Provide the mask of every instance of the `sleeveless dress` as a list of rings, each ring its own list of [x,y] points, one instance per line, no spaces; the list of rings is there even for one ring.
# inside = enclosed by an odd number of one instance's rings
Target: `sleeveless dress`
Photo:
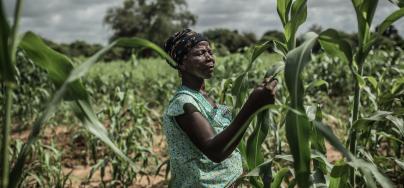
[[[231,185],[242,173],[242,160],[238,148],[226,159],[220,163],[216,163],[207,158],[192,142],[187,135],[176,122],[174,117],[184,113],[183,107],[185,103],[189,103],[196,107],[209,122],[217,134],[227,127],[231,122],[231,111],[225,106],[219,104],[217,108],[213,108],[200,92],[189,88],[185,86],[181,86],[177,90],[174,97],[170,101],[168,107],[165,111],[163,117],[163,127],[165,135],[167,139],[168,147],[168,151],[170,158],[170,164],[171,178],[170,185],[175,188],[192,187],[198,187],[221,188]],[[186,126],[193,126],[191,123]]]

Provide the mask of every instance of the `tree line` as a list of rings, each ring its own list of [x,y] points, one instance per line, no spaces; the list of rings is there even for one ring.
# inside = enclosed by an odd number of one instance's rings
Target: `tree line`
[[[186,0],[125,0],[121,6],[113,7],[108,9],[104,18],[104,24],[108,26],[112,31],[112,35],[109,40],[112,41],[120,37],[140,37],[145,38],[163,47],[165,41],[171,34],[184,28],[191,28],[197,23],[197,16],[187,10]],[[213,44],[217,55],[226,55],[230,53],[241,52],[246,48],[256,43],[275,39],[282,42],[284,40],[282,32],[275,30],[268,30],[259,39],[253,32],[238,32],[240,31],[224,28],[215,28],[202,32]],[[90,44],[84,41],[75,41],[71,43],[56,43],[50,40],[45,40],[50,47],[62,53],[72,57],[89,57],[102,48],[102,44]],[[395,49],[397,48],[404,49],[404,41],[395,27],[392,26],[384,32],[382,39],[377,47],[385,49]],[[103,61],[124,60],[131,58],[134,51],[129,49],[119,48],[114,48],[103,57]],[[350,42],[352,46],[357,46],[358,41],[356,33],[347,33],[340,31],[341,34]],[[134,52],[137,56],[146,57],[153,56],[153,52],[146,50],[139,50]],[[322,31],[321,26],[313,25],[309,30],[318,33]],[[320,49],[318,44],[313,50],[317,53]],[[298,37],[297,44],[301,41]]]

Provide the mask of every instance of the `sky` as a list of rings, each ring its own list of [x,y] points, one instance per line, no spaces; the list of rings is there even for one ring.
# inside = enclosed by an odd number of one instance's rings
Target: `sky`
[[[112,32],[107,25],[103,24],[103,19],[108,8],[122,5],[123,0],[25,0],[24,3],[22,17],[20,21],[20,32],[30,30],[48,39],[58,42],[68,43],[77,40],[83,40],[92,43],[97,43],[106,44]],[[271,30],[282,30],[282,26],[276,11],[276,0],[186,0],[190,11],[198,17],[196,25],[191,28],[199,32],[215,28],[225,28],[237,30],[240,32],[254,32],[258,38],[266,31]],[[307,20],[299,29],[299,33],[307,32],[308,29],[315,24],[320,26],[325,29],[329,27],[348,32],[356,32],[357,28],[356,21],[356,16],[352,5],[351,0],[308,0],[308,15]],[[387,0],[379,0],[379,4],[375,14],[373,25],[375,26],[391,13],[398,8]],[[5,0],[4,6],[6,10],[7,17],[11,20],[14,9],[15,0]],[[404,18],[394,24],[402,36],[404,36]]]

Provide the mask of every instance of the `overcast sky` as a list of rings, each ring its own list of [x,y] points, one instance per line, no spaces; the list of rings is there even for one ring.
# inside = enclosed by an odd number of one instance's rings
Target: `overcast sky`
[[[103,19],[108,8],[122,5],[123,0],[24,0],[23,16],[20,22],[20,30],[23,31],[31,30],[47,38],[57,42],[71,42],[75,40],[84,40],[93,43],[107,43],[109,37],[111,33],[107,26],[102,23]],[[266,30],[281,30],[281,24],[276,11],[276,0],[187,0],[188,4],[188,9],[198,17],[197,24],[192,28],[200,32],[213,28],[225,28],[236,29],[242,32],[255,32],[259,38]],[[320,25],[323,29],[331,27],[349,32],[353,32],[357,30],[355,13],[350,0],[308,0],[308,16],[307,20],[299,30],[300,33],[305,32],[314,24]],[[398,8],[390,3],[386,0],[379,0],[379,5],[376,12],[373,25],[380,23],[385,17]],[[5,7],[8,17],[13,12],[15,0],[5,0]],[[404,35],[404,18],[395,23],[396,28],[400,29],[400,34]]]

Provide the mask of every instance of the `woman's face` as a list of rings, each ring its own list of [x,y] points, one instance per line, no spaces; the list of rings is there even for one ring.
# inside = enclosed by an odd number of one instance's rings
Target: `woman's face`
[[[201,41],[190,50],[184,58],[182,64],[180,65],[180,69],[183,73],[187,73],[202,79],[207,79],[212,77],[215,63],[211,48],[210,47],[208,42],[206,41]]]

